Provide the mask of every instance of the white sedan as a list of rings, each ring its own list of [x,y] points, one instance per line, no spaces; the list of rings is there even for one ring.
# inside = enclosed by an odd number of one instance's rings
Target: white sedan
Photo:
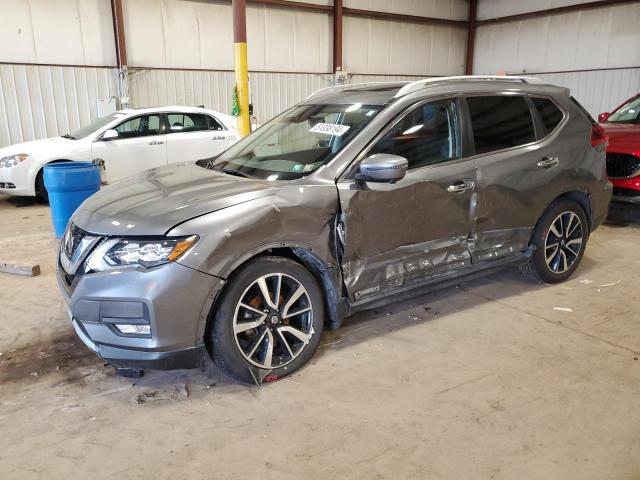
[[[0,149],[0,194],[21,196],[37,196],[46,201],[48,197],[43,180],[43,167],[48,163],[67,160],[78,161],[94,161],[101,165],[102,182],[107,184],[139,172],[171,163],[196,160],[217,155],[239,139],[236,117],[203,108],[189,107],[162,107],[156,108],[122,110],[101,118],[86,126],[63,136],[17,144]]]

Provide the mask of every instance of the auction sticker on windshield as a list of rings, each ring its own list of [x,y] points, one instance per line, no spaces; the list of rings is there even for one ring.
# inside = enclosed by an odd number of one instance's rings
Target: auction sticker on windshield
[[[345,134],[350,128],[350,126],[346,125],[331,124],[325,123],[317,123],[314,127],[310,129],[310,132],[317,133],[326,134],[334,136],[341,136]]]

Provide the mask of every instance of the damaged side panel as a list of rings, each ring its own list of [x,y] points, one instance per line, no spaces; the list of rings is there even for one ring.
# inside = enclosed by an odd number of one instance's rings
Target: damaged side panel
[[[472,207],[474,196],[472,190],[460,193],[448,192],[447,188],[458,180],[475,181],[475,170],[469,162],[459,161],[448,164],[446,168],[430,167],[409,171],[406,177],[395,184],[358,183],[352,180],[338,183],[344,233],[344,255],[342,259],[343,278],[350,300],[361,300],[386,292],[424,282],[426,278],[461,271],[471,266],[471,259],[468,242],[472,224]]]

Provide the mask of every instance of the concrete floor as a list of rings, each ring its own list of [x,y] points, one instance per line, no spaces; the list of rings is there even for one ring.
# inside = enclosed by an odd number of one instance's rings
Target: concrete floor
[[[287,379],[258,389],[225,381],[211,365],[206,371],[152,372],[136,380],[118,377],[75,338],[56,288],[54,273],[54,245],[47,208],[22,200],[0,199],[0,261],[40,262],[42,275],[32,279],[0,274],[0,479],[204,478],[213,479],[277,478],[512,479],[640,479],[640,346],[638,245],[640,241],[640,211],[626,208],[616,210],[613,221],[594,232],[582,265],[571,280],[559,286],[535,285],[509,271],[441,292],[352,317],[340,331],[327,333],[311,365]]]

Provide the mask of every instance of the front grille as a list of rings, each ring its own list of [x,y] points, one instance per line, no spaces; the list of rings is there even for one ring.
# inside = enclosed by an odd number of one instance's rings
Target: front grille
[[[611,178],[626,178],[631,177],[639,173],[640,169],[640,158],[629,154],[607,153],[606,158],[606,165],[607,175]]]
[[[71,223],[69,230],[64,237],[64,248],[66,253],[69,258],[72,258],[82,239],[88,235],[88,233]]]

